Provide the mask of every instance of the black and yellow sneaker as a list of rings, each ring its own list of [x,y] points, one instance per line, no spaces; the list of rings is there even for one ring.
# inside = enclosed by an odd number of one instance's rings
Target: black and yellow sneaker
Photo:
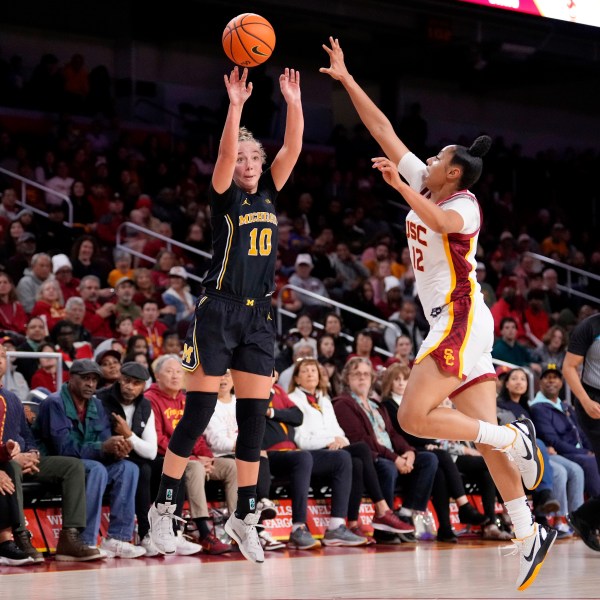
[[[544,562],[549,551],[557,537],[557,530],[535,523],[534,523],[534,530],[532,534],[522,539],[513,539],[512,542],[516,546],[512,554],[519,554],[520,562],[520,568],[517,580],[517,590],[522,591],[528,588],[536,578]]]

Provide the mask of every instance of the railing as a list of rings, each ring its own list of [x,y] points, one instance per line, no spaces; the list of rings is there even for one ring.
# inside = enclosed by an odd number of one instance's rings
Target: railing
[[[49,216],[48,212],[42,210],[27,203],[27,197],[26,192],[27,186],[33,187],[47,193],[55,196],[66,202],[68,209],[67,219],[63,223],[69,227],[73,227],[73,206],[70,198],[66,195],[55,191],[33,180],[23,177],[20,175],[0,167],[0,172],[16,180],[21,182],[21,190],[20,199],[17,203],[22,206],[35,213],[46,218]]]
[[[590,279],[594,279],[600,282],[600,276],[595,274],[552,259],[543,255],[531,252],[526,252],[527,255],[547,264],[559,268],[566,270],[567,280],[567,285],[557,285],[558,289],[570,295],[574,295],[585,299],[600,305],[600,298],[595,297],[575,289],[572,286],[572,274],[578,274]]]
[[[62,353],[56,352],[39,352],[17,351],[6,351],[8,365],[11,363],[11,358],[28,358],[32,359],[39,358],[51,358],[56,359],[57,363],[56,381],[57,389],[59,389],[63,381],[63,369],[62,360],[63,356]],[[4,386],[8,389],[10,389],[10,385],[12,381],[12,374],[10,366],[7,368],[4,378],[5,380]]]
[[[143,227],[131,222],[124,222],[117,229],[115,248],[152,263],[155,262],[155,257],[152,257],[130,247],[123,239],[125,237],[125,230],[130,229],[142,233],[146,236],[155,238],[165,242],[167,249],[171,250],[173,245],[195,254],[209,259],[213,257],[210,253],[203,251]],[[188,278],[197,281],[201,283],[204,278],[188,272]]]
[[[282,308],[282,292],[287,289],[294,291],[299,295],[305,295],[318,300],[323,303],[329,305],[338,309],[343,310],[377,323],[381,325],[385,328],[390,328],[396,330],[395,326],[389,322],[334,300],[306,290],[292,284],[287,284],[278,291],[277,302],[277,332],[280,337],[283,332],[282,315],[285,314],[294,318],[298,316],[293,313]],[[374,350],[380,354],[390,357],[394,355],[387,350],[375,346]],[[344,334],[347,339],[353,341],[354,337]]]

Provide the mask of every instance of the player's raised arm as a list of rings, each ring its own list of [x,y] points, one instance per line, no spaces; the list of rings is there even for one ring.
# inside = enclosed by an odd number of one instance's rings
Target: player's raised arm
[[[325,44],[322,46],[329,56],[331,66],[318,69],[322,73],[327,74],[341,83],[347,91],[354,106],[360,118],[373,137],[379,144],[387,156],[397,165],[401,159],[409,150],[396,134],[390,121],[365,92],[349,72],[345,64],[343,52],[338,39],[330,36],[330,47]]]

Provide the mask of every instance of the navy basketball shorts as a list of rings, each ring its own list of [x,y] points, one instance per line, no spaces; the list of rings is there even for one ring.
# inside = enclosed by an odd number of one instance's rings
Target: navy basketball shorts
[[[263,376],[271,376],[274,369],[274,349],[276,332],[270,297],[262,298],[240,298],[211,290],[198,299],[194,317],[187,331],[182,358],[182,368],[191,373],[201,364],[206,375],[221,376],[230,368]]]

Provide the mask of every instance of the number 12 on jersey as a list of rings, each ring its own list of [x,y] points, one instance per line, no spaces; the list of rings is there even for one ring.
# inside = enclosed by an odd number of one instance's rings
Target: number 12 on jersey
[[[413,269],[424,272],[424,268],[423,263],[424,260],[423,251],[419,248],[413,245],[411,247],[412,255],[412,259]]]

